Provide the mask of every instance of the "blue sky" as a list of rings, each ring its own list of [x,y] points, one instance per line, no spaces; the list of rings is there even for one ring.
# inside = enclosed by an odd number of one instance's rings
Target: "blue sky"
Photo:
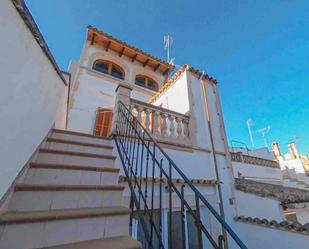
[[[163,43],[163,36],[170,33],[174,41],[171,53],[177,65],[188,64],[205,72],[219,81],[219,87],[225,122],[229,141],[233,139],[242,141],[251,147],[246,125],[246,120],[250,117],[253,121],[253,136],[257,147],[263,146],[263,140],[257,129],[270,125],[271,129],[267,135],[268,142],[276,141],[281,144],[281,149],[286,152],[286,143],[296,140],[299,150],[309,155],[309,0],[261,0],[257,1],[237,0],[230,1],[213,0],[187,1],[177,0],[137,1],[65,0],[25,0],[30,10],[61,69],[66,70],[70,60],[78,60],[85,40],[87,26],[91,25],[145,51],[163,59],[167,58]]]

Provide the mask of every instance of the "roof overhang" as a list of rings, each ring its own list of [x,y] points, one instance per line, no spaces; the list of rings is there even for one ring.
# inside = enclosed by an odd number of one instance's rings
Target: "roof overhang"
[[[107,51],[111,50],[118,53],[119,57],[125,56],[131,59],[131,61],[135,63],[140,63],[144,67],[148,67],[152,68],[154,72],[159,72],[165,75],[167,75],[174,70],[174,65],[170,64],[151,55],[122,41],[117,39],[112,36],[105,33],[91,26],[88,26],[87,36],[87,40],[89,41],[91,45],[96,44],[103,47]]]

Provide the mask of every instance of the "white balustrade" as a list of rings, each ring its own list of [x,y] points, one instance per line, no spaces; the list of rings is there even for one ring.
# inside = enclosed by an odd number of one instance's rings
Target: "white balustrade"
[[[135,99],[131,99],[131,109],[133,114],[148,132],[152,134],[152,136],[159,140],[166,141],[181,143],[182,142],[189,142],[189,116],[182,114],[160,107],[149,104]]]

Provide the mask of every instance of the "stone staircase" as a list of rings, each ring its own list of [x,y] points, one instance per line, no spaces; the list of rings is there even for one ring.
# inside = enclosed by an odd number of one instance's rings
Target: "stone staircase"
[[[114,167],[115,158],[112,154],[113,146],[113,141],[86,134],[61,130],[54,130],[43,144],[25,172],[14,187],[14,191],[0,216],[0,248],[7,249],[54,248],[79,249],[83,248],[94,249],[141,249],[141,244],[129,237],[129,218],[130,210],[122,205],[122,194],[124,187],[117,184],[119,169]]]

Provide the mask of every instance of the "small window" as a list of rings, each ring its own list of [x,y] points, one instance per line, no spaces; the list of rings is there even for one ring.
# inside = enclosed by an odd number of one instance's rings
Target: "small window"
[[[106,74],[108,74],[116,78],[120,79],[124,79],[124,71],[121,67],[117,65],[112,62],[99,60],[100,61],[96,61],[93,65],[93,69],[99,72]]]
[[[135,83],[135,84],[142,87],[146,87],[145,81],[145,77],[138,76],[137,78],[136,76]]]
[[[117,78],[123,79],[122,78],[123,74],[120,68],[116,67],[117,66],[112,65],[111,75]]]
[[[141,75],[137,75],[139,76],[136,76],[135,80],[135,84],[142,87],[147,88],[153,91],[158,91],[158,86],[156,82],[150,78],[146,76]]]
[[[107,74],[108,72],[108,67],[109,67],[108,63],[104,62],[97,62],[99,63],[95,63],[93,67],[94,70]]]

